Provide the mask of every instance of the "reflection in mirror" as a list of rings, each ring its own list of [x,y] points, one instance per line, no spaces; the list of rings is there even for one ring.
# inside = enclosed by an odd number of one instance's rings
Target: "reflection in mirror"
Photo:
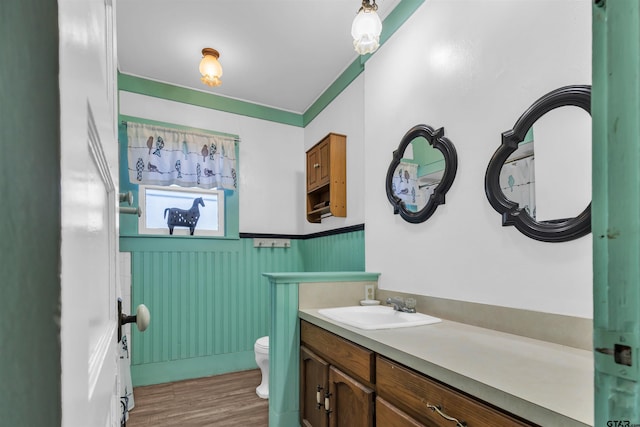
[[[386,187],[387,196],[394,208],[394,212],[410,223],[419,223],[428,219],[439,205],[444,203],[444,196],[450,187],[457,171],[457,156],[454,145],[444,135],[444,127],[436,130],[426,125],[417,125],[408,131],[402,139],[398,148],[393,154],[393,158],[387,172]]]
[[[535,161],[537,170],[535,187],[536,201],[536,221],[551,221],[577,217],[591,202],[591,117],[588,112],[574,106],[565,106],[550,111],[542,116],[532,126],[534,139],[540,143],[536,145]]]
[[[444,156],[440,151],[432,147],[424,137],[417,137],[412,140],[405,150],[392,180],[392,188],[395,195],[404,202],[406,209],[413,212],[418,212],[424,208],[435,189],[442,179],[445,168]]]
[[[591,116],[580,108],[567,106],[554,109],[540,117],[527,132],[524,141],[520,142],[516,151],[508,157],[500,172],[500,186],[507,199],[516,203],[535,220],[541,222],[548,221],[552,222],[577,216],[589,204],[591,197],[591,145],[584,141],[591,141]],[[534,147],[534,138],[542,143]],[[536,169],[544,172],[536,174]]]
[[[571,240],[588,234],[591,230],[590,196],[591,192],[591,124],[590,110],[591,86],[576,85],[559,88],[547,94],[535,102],[518,120],[512,129],[503,133],[501,146],[497,149],[488,165],[485,180],[485,192],[493,208],[501,214],[503,226],[513,225],[522,233],[537,240],[549,242],[561,242]]]
[[[517,148],[507,159],[501,169],[500,174],[500,187],[507,198],[512,201],[518,204],[519,208],[524,209],[534,220],[536,216],[535,169],[533,134],[533,127],[527,133],[524,140],[519,143]]]

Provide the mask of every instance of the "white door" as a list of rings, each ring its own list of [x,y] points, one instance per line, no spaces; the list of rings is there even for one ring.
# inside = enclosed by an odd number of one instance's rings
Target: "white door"
[[[119,380],[117,342],[117,298],[120,294],[118,267],[118,148],[116,126],[114,6],[110,0],[58,0],[59,14],[61,173],[61,306],[62,427],[96,427],[120,425]]]

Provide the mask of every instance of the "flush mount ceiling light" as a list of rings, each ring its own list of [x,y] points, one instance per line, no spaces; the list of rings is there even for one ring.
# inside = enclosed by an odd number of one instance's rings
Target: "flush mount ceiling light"
[[[362,5],[353,21],[351,33],[353,38],[353,44],[356,51],[361,55],[375,52],[379,46],[379,40],[382,29],[382,23],[377,13],[378,6],[374,0],[363,0]]]
[[[202,75],[201,81],[205,84],[211,87],[221,86],[222,81],[220,79],[223,73],[221,65],[218,59],[220,55],[217,50],[210,48],[203,48],[202,53],[203,57],[199,66],[199,70]]]

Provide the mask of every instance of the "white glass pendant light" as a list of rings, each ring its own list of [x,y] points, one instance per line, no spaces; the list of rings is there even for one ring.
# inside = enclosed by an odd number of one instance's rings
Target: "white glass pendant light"
[[[353,44],[356,51],[361,55],[375,52],[379,46],[379,40],[382,29],[382,23],[377,13],[377,5],[374,0],[363,0],[362,5],[353,21],[351,33],[353,38]]]
[[[211,87],[221,86],[222,67],[219,61],[218,62],[219,54],[217,50],[210,48],[203,48],[202,53],[203,57],[199,66],[199,70],[202,75],[201,81],[205,84]]]

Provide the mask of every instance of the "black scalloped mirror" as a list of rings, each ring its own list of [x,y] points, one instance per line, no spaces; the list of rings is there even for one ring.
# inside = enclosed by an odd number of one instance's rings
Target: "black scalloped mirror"
[[[444,127],[436,130],[427,125],[421,124],[413,127],[403,137],[397,150],[393,152],[393,157],[386,176],[386,191],[388,199],[394,208],[394,214],[399,214],[406,221],[412,223],[420,223],[426,221],[435,211],[438,206],[445,203],[445,195],[453,183],[457,169],[457,154],[454,146],[444,135]]]
[[[590,114],[591,86],[583,85],[574,85],[560,88],[550,92],[539,99],[519,118],[512,129],[502,133],[502,142],[489,162],[485,177],[485,193],[492,207],[502,215],[502,226],[513,226],[528,237],[545,242],[561,242],[574,240],[591,232],[591,203],[575,217],[543,220],[536,216],[536,205],[530,206],[522,197],[512,196],[508,197],[502,189],[515,186],[511,175],[507,184],[501,183],[501,173],[504,181],[504,168],[510,167],[515,158],[526,168],[532,169],[529,173],[533,176],[533,162],[529,165],[525,156],[518,156],[528,143],[532,133],[534,124],[544,115],[561,107],[578,107]],[[586,140],[583,147],[590,149],[592,141]],[[570,125],[576,125],[571,120],[562,121]],[[546,142],[536,140],[537,147]],[[535,194],[535,186],[528,190]],[[529,154],[533,161],[533,153]]]

